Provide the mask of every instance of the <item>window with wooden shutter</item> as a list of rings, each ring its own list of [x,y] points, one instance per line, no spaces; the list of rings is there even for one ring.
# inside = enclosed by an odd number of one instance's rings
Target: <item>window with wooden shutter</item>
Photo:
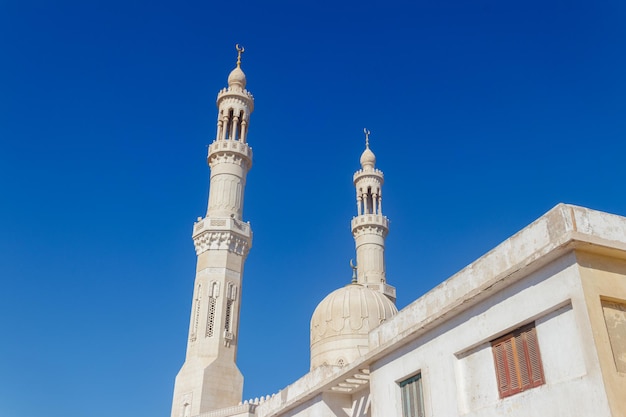
[[[531,323],[491,342],[500,398],[506,397],[531,388],[536,387],[545,383],[536,332],[535,325]]]
[[[423,399],[422,382],[421,373],[420,373],[399,383],[401,391],[401,396],[403,413],[402,417],[425,417]]]

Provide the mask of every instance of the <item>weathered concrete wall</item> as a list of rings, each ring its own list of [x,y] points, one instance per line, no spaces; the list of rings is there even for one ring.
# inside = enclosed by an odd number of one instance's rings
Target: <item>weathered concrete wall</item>
[[[626,375],[621,367],[622,361],[626,361],[624,356],[626,340],[626,324],[615,326],[610,317],[605,320],[602,301],[611,302],[620,305],[626,304],[626,260],[600,254],[577,252],[577,257],[581,267],[581,274],[585,298],[593,333],[593,340],[595,344],[606,390],[613,416],[626,416]],[[608,324],[614,334],[613,341],[615,346],[611,346]]]

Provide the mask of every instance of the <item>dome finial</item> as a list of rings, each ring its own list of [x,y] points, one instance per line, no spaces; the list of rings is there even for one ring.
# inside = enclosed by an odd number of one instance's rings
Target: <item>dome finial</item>
[[[355,265],[354,264],[352,259],[350,259],[350,266],[352,270],[352,279],[351,283],[354,284],[358,283],[357,282],[357,266]]]
[[[237,64],[237,68],[240,68],[241,62],[241,56],[242,54],[245,50],[246,49],[238,44],[236,44],[236,49],[238,52]]]
[[[228,85],[236,90],[241,91],[245,89],[246,85],[246,78],[244,72],[240,69],[241,63],[241,56],[245,49],[237,43],[236,46],[236,50],[238,51],[238,55],[236,68],[232,70],[228,78]]]
[[[363,169],[373,169],[375,165],[376,159],[374,153],[370,150],[369,145],[369,137],[371,133],[367,128],[363,129],[365,135],[366,143],[366,148],[362,154],[360,160],[361,165]]]

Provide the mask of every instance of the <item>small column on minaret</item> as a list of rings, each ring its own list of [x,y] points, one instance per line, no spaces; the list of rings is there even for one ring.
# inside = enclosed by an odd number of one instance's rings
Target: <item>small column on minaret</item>
[[[354,182],[357,200],[357,216],[352,219],[351,225],[357,253],[357,279],[358,283],[379,291],[395,302],[396,295],[395,288],[387,284],[384,254],[385,250],[385,241],[389,228],[389,220],[382,213],[382,186],[384,182],[383,172],[375,168],[376,158],[369,146],[370,131],[364,128],[366,148],[360,157],[361,169],[354,174]]]
[[[248,126],[247,122],[244,118],[241,123],[241,141],[244,143],[246,143],[247,130],[247,126]]]

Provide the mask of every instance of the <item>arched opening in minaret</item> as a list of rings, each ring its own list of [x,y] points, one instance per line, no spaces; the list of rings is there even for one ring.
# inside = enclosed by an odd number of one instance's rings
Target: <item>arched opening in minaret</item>
[[[233,117],[234,111],[231,107],[228,112],[228,115],[226,119],[225,134],[225,139],[232,139],[233,131],[232,133],[233,127]]]
[[[239,113],[239,116],[237,120],[237,124],[236,133],[234,139],[237,140],[242,140],[242,142],[244,138],[243,125],[244,113],[242,109]]]
[[[371,187],[368,187],[366,197],[366,214],[373,214],[373,206],[374,208],[373,201],[373,197]]]

